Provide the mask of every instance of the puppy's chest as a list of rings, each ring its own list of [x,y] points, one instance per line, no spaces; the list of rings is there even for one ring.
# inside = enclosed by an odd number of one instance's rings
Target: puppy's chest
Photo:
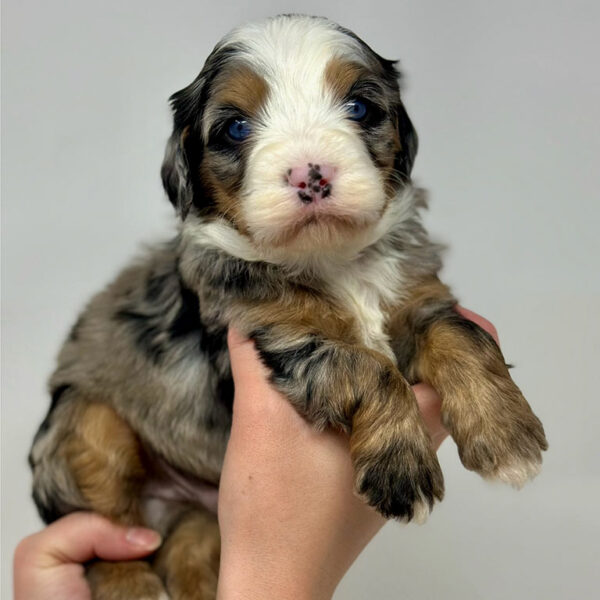
[[[383,353],[395,361],[387,330],[387,322],[391,311],[402,302],[404,278],[399,264],[393,259],[384,259],[364,265],[358,265],[345,269],[339,269],[327,279],[329,291],[343,309],[354,319],[361,342],[366,346]]]

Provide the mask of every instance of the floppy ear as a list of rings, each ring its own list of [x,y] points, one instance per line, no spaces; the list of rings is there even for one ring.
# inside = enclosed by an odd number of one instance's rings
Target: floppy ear
[[[183,139],[186,133],[175,130],[168,140],[161,170],[161,174],[163,186],[171,202],[174,206],[178,214],[184,219],[189,211],[193,198],[193,192],[189,174],[189,170],[186,157],[183,148]]]
[[[397,128],[400,145],[400,149],[396,154],[394,166],[396,170],[400,175],[403,181],[409,181],[416,156],[418,148],[418,137],[416,132],[401,100],[397,109],[396,120],[397,118]]]
[[[169,100],[173,111],[174,126],[172,134],[167,143],[161,174],[164,188],[181,218],[185,219],[193,204],[202,212],[210,203],[208,193],[199,177],[199,167],[203,153],[203,144],[201,132],[202,118],[212,81],[229,59],[239,51],[239,47],[235,44],[224,45],[220,42],[209,55],[200,73],[190,85],[172,95]]]
[[[382,69],[384,79],[392,91],[395,98],[393,104],[395,105],[394,112],[394,118],[397,131],[400,148],[395,157],[394,166],[396,171],[400,176],[401,180],[406,182],[410,181],[410,177],[418,149],[418,137],[416,132],[401,100],[401,87],[402,75],[397,66],[399,62],[385,59],[375,53],[367,46],[377,59]]]
[[[190,169],[197,165],[201,157],[201,147],[191,149],[188,138],[195,137],[196,133],[190,136],[190,132],[200,130],[197,126],[201,121],[204,102],[203,94],[204,78],[201,73],[190,85],[172,95],[169,100],[173,111],[174,125],[173,131],[167,143],[161,171],[163,186],[171,202],[182,219],[186,217],[194,201],[194,187],[190,173]]]

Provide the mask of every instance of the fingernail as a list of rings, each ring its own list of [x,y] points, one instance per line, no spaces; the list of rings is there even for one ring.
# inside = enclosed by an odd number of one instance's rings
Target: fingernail
[[[159,547],[162,542],[162,538],[156,531],[149,529],[135,527],[137,528],[131,528],[127,531],[126,538],[129,543],[136,546],[149,550],[153,550]]]

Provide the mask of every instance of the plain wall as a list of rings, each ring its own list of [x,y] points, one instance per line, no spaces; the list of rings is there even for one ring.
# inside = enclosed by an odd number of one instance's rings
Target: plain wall
[[[26,460],[31,439],[49,404],[44,385],[63,337],[86,299],[108,281],[142,244],[173,232],[173,212],[161,189],[159,173],[164,144],[171,128],[166,98],[194,78],[211,48],[226,31],[244,21],[290,11],[325,15],[352,29],[386,58],[400,58],[405,78],[405,102],[421,138],[414,176],[431,191],[431,208],[425,220],[434,236],[450,244],[443,276],[465,305],[485,315],[497,325],[507,360],[517,365],[512,374],[545,424],[550,444],[542,474],[521,492],[486,483],[460,466],[454,444],[448,440],[439,452],[446,479],[446,498],[424,527],[389,524],[361,556],[340,587],[336,598],[473,599],[591,598],[597,585],[600,482],[598,460],[600,326],[599,161],[600,156],[599,11],[598,1],[438,1],[288,2],[122,1],[7,0],[3,2],[2,99],[2,597],[10,596],[12,551],[20,538],[41,526],[30,497],[30,476]]]

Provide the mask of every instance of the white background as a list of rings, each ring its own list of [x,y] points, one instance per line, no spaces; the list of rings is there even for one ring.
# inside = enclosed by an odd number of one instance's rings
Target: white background
[[[440,452],[447,488],[446,498],[424,527],[389,524],[356,563],[335,598],[482,599],[593,598],[597,582],[600,484],[598,460],[600,326],[599,163],[600,156],[599,9],[598,1],[423,1],[296,2],[114,1],[5,0],[3,8],[2,359],[2,597],[9,597],[11,554],[19,538],[41,526],[30,498],[30,474],[25,460],[31,439],[49,404],[44,387],[60,343],[84,301],[99,288],[135,253],[142,243],[173,232],[173,213],[160,188],[159,172],[164,143],[171,129],[166,97],[194,79],[210,49],[227,30],[244,21],[289,11],[323,14],[354,30],[385,57],[401,59],[406,78],[405,103],[420,135],[421,147],[415,168],[416,181],[431,190],[430,231],[450,245],[444,275],[465,305],[489,317],[497,325],[507,360],[516,365],[513,374],[544,423],[550,444],[541,476],[521,492],[487,484],[460,466],[453,443],[447,441]]]

